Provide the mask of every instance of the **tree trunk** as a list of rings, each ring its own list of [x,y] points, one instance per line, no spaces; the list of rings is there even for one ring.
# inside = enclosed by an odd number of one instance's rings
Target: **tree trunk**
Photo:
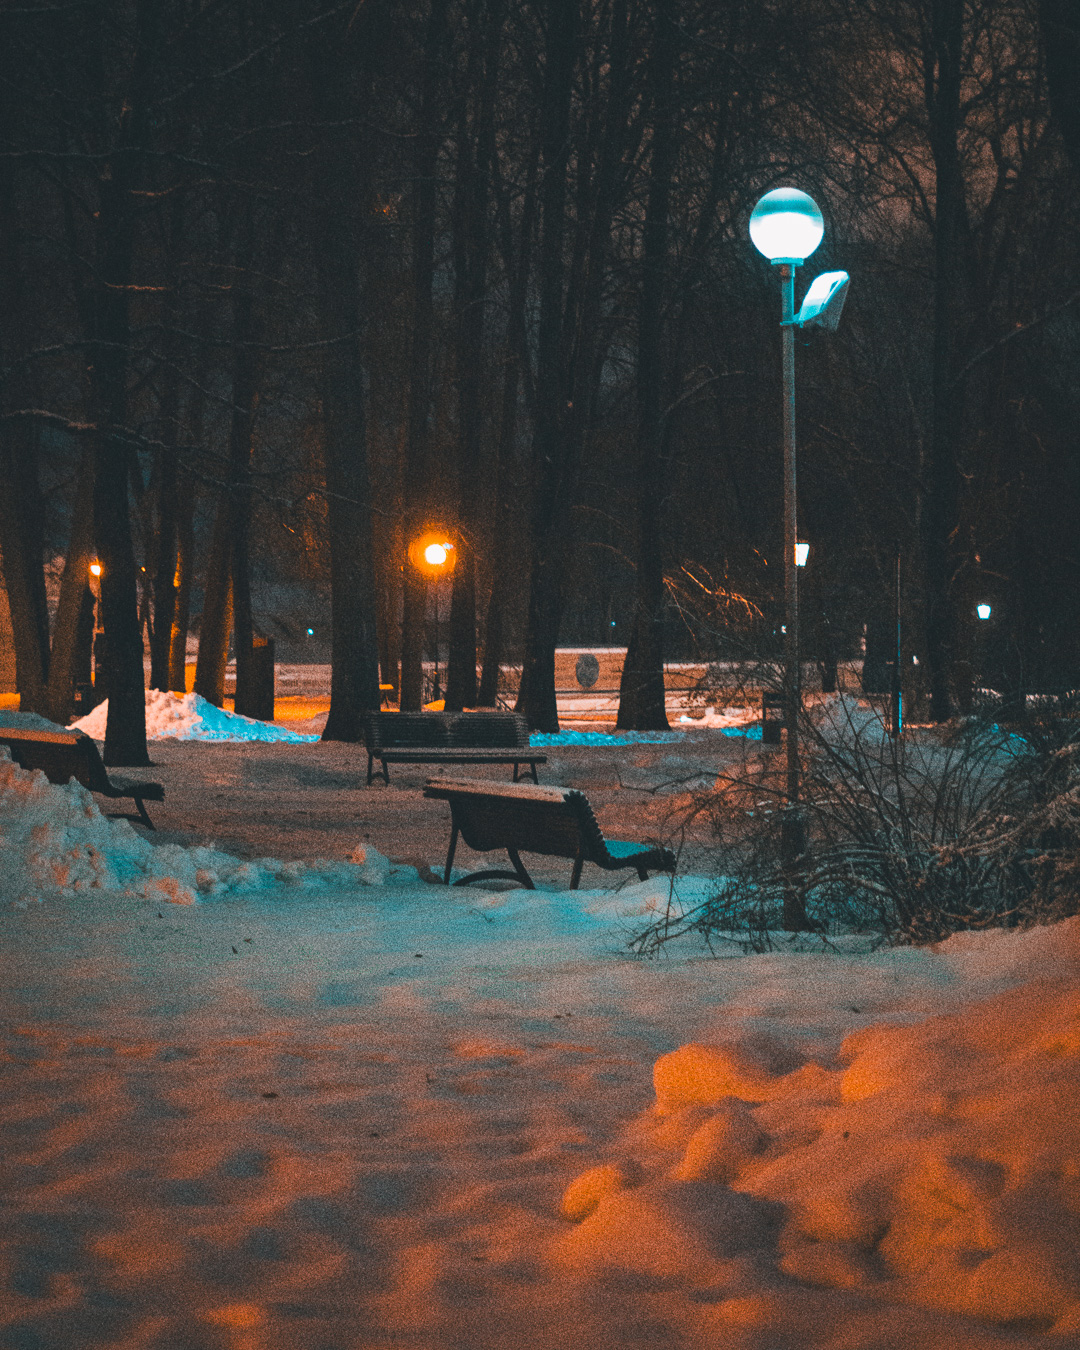
[[[89,567],[93,554],[93,475],[92,454],[87,450],[80,465],[72,514],[72,525],[57,605],[45,703],[45,715],[58,723],[66,724],[72,715],[74,686],[80,676],[79,665],[83,662],[84,681],[88,679],[93,637],[93,600],[89,586]]]
[[[528,167],[516,252],[506,192],[499,193],[499,213],[505,265],[510,273],[507,329],[498,434],[494,468],[495,485],[492,504],[491,589],[485,622],[482,667],[478,704],[486,708],[497,705],[500,674],[507,636],[506,615],[522,571],[515,561],[511,522],[511,463],[516,438],[519,393],[526,349],[526,307],[531,250],[536,210],[537,155],[535,151]]]
[[[38,433],[31,417],[7,420],[0,431],[0,544],[16,658],[16,682],[22,710],[44,712],[49,664],[49,625],[43,567],[42,501],[38,477]],[[0,406],[5,412],[37,405],[19,357],[27,340],[20,330],[19,317],[27,312],[26,274],[14,171],[10,160],[0,162],[0,250],[5,264],[0,273],[0,369],[10,372],[0,388]]]
[[[156,527],[153,536],[153,557],[151,563],[151,582],[153,602],[153,615],[150,627],[150,689],[163,690],[169,688],[169,660],[176,602],[177,544],[177,528],[179,508],[178,457],[175,439],[178,408],[178,377],[171,363],[165,374],[165,386],[160,423],[162,429],[157,487]]]
[[[229,538],[230,526],[230,508],[228,500],[223,494],[218,501],[204,585],[204,600],[199,633],[199,642],[193,691],[218,708],[223,705],[229,640],[232,624],[232,594]]]
[[[358,190],[337,191],[334,184],[344,188],[350,180],[330,163],[324,183],[326,209],[321,215],[322,237],[319,252],[319,302],[322,334],[334,342],[322,348],[322,391],[332,602],[332,654],[331,707],[321,739],[356,742],[362,738],[361,715],[380,703],[377,610],[366,425],[363,400],[364,381],[358,332],[360,325],[360,223],[358,214],[364,203]]]
[[[951,716],[950,680],[956,628],[952,582],[955,566],[955,533],[959,519],[958,446],[962,432],[962,395],[957,383],[957,334],[962,251],[966,219],[963,181],[959,152],[960,101],[964,0],[932,0],[929,45],[924,55],[925,94],[930,123],[930,139],[935,168],[934,299],[932,361],[932,410],[926,497],[922,516],[926,595],[926,637],[932,720],[943,721]]]
[[[1080,175],[1080,0],[1040,0],[1040,19],[1051,114],[1061,135],[1075,172]]]
[[[190,616],[191,587],[194,562],[194,520],[195,486],[190,474],[184,473],[180,476],[178,487],[179,506],[177,524],[176,585],[168,654],[168,690],[182,694],[186,692],[186,655]]]
[[[233,260],[232,317],[233,358],[232,389],[228,451],[228,471],[229,565],[231,574],[233,647],[235,664],[235,712],[248,717],[260,710],[259,692],[254,686],[253,657],[253,624],[250,573],[251,468],[254,424],[257,406],[257,364],[254,345],[258,330],[254,292],[256,273],[266,267],[265,260],[256,258],[255,203],[250,201],[241,206],[240,236]]]
[[[103,663],[104,691],[109,701],[103,757],[106,766],[149,764],[146,742],[143,648],[138,611],[138,579],[131,534],[129,496],[129,462],[133,449],[127,424],[127,385],[130,336],[129,293],[132,271],[135,194],[141,157],[136,154],[147,134],[146,100],[150,75],[148,29],[153,20],[153,0],[141,0],[137,13],[138,35],[130,92],[122,111],[119,148],[108,160],[99,185],[96,225],[97,274],[92,293],[93,325],[90,348],[90,382],[95,424],[93,501],[96,548],[101,567],[100,604],[104,641]]]
[[[487,17],[485,51],[476,40],[471,46],[467,83],[459,114],[453,228],[455,275],[455,376],[458,410],[458,503],[457,558],[453,574],[445,706],[452,711],[477,704],[476,651],[476,555],[482,534],[481,493],[483,479],[481,453],[484,318],[487,280],[490,155],[494,152],[493,121],[498,49],[503,13],[501,4]],[[477,85],[481,54],[484,58],[478,110],[472,126],[468,115],[469,96]],[[479,29],[479,2],[473,0],[470,28]]]
[[[664,681],[663,624],[665,597],[663,570],[662,519],[666,488],[663,447],[664,423],[661,404],[664,385],[662,325],[663,295],[668,249],[668,213],[675,152],[676,97],[673,80],[677,31],[671,0],[658,0],[649,71],[654,124],[648,195],[643,230],[643,271],[639,315],[637,379],[638,418],[637,529],[635,608],[633,626],[621,678],[618,729],[668,729]]]
[[[448,0],[432,0],[425,42],[423,76],[414,161],[415,190],[412,243],[412,344],[410,356],[408,422],[401,488],[406,547],[429,523],[433,494],[430,431],[432,373],[434,256],[437,192],[436,172],[441,136],[442,71],[446,37]],[[400,708],[418,710],[422,700],[422,671],[427,591],[427,580],[404,560]]]
[[[547,29],[547,56],[541,142],[544,172],[541,189],[540,300],[537,347],[537,381],[533,454],[536,480],[531,521],[531,571],[527,634],[517,706],[533,730],[558,731],[553,664],[563,610],[565,569],[574,545],[573,513],[587,433],[593,417],[603,358],[600,334],[603,289],[630,119],[627,46],[627,11],[625,0],[614,0],[610,21],[609,88],[595,146],[578,147],[578,187],[572,280],[566,291],[563,253],[569,138],[570,97],[578,44],[578,0],[551,0]],[[590,151],[595,151],[596,167],[589,176]]]
[[[549,0],[546,16],[545,72],[541,121],[542,176],[540,194],[541,230],[539,245],[540,312],[538,321],[537,388],[533,456],[536,472],[531,527],[532,557],[526,643],[516,708],[526,716],[531,729],[552,732],[559,730],[554,684],[554,655],[562,609],[561,583],[565,548],[569,543],[569,503],[565,501],[566,490],[567,380],[563,365],[563,313],[565,213],[570,142],[570,106],[577,44],[578,0]]]

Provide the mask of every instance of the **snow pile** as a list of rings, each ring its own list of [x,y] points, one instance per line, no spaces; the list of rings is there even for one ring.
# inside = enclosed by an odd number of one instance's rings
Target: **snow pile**
[[[193,692],[182,695],[166,691],[146,690],[146,733],[149,740],[173,737],[179,740],[313,742],[319,739],[318,734],[302,734],[274,724],[245,717],[217,707]],[[108,704],[106,699],[85,717],[70,724],[99,741],[105,738]]]
[[[792,1042],[753,1034],[684,1045],[654,1063],[655,1107],[624,1136],[619,1156],[579,1176],[563,1194],[562,1215],[577,1225],[552,1248],[556,1264],[593,1277],[657,1278],[688,1291],[708,1291],[715,1334],[737,1336],[768,1326],[772,1344],[837,1344],[824,1335],[842,1290],[849,1319],[864,1330],[844,1345],[893,1345],[884,1328],[903,1336],[896,1303],[1030,1332],[1080,1333],[1080,1117],[1074,1108],[1080,1079],[1080,919],[1021,934],[960,935],[938,951],[965,964],[1006,962],[1044,972],[1039,977],[953,1012],[907,1026],[873,1024],[846,1036],[836,1056],[803,1054]]]
[[[153,845],[136,833],[126,821],[105,818],[88,790],[73,781],[63,786],[51,785],[41,771],[25,772],[12,763],[5,748],[0,751],[0,901],[20,907],[54,897],[111,891],[128,898],[191,905],[199,898],[226,893],[247,893],[281,887],[348,889],[386,883],[391,872],[388,861],[369,846],[358,846],[350,861],[309,864],[262,858],[248,863],[210,847],[187,848],[174,844]]]
[[[758,709],[745,706],[717,707],[708,704],[702,711],[681,714],[678,719],[680,724],[692,728],[709,728],[721,730],[730,735],[746,735],[750,738],[760,738],[761,732],[760,719],[761,715]]]
[[[535,747],[570,746],[619,746],[636,743],[647,744],[664,744],[685,740],[685,733],[678,731],[629,731],[612,734],[608,733],[576,731],[561,731],[557,733],[532,733],[529,742]]]

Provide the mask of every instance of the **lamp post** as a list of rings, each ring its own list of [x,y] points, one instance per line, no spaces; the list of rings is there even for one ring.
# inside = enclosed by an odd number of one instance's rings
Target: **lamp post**
[[[795,271],[818,247],[825,231],[821,211],[810,196],[794,188],[779,188],[765,194],[754,207],[748,227],[753,246],[779,270],[781,289],[783,416],[783,538],[785,609],[785,668],[784,691],[787,750],[787,806],[782,819],[782,850],[784,867],[791,868],[807,847],[800,805],[800,783],[798,721],[800,706],[800,646],[799,642],[794,355],[794,327],[812,323],[835,330],[849,281],[846,273],[825,274],[814,281],[797,318],[794,308]],[[792,886],[785,889],[784,920],[786,928],[805,927],[807,922],[801,899]]]

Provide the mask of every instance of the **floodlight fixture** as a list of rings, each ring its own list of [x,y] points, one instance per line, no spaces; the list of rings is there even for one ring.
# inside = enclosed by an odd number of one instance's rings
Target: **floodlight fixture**
[[[837,329],[849,286],[850,278],[848,272],[840,270],[821,274],[814,280],[806,293],[794,323],[801,328],[818,327],[834,333]]]
[[[773,263],[799,265],[814,252],[823,238],[824,223],[821,211],[809,195],[797,189],[784,187],[772,190],[759,199],[750,217],[749,231],[752,242],[761,254]]]
[[[803,567],[807,565],[810,548],[809,542],[800,542],[795,543],[794,552],[794,558],[796,567]]]

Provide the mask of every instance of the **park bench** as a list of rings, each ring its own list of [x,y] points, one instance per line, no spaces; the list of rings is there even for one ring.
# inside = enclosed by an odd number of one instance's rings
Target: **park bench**
[[[585,861],[609,871],[635,868],[640,879],[647,880],[649,870],[674,872],[675,857],[668,849],[605,839],[585,793],[574,789],[472,780],[437,779],[427,782],[424,797],[449,801],[451,811],[452,831],[443,880],[449,885],[454,856],[459,836],[477,853],[505,848],[515,871],[483,870],[460,878],[455,885],[495,879],[516,880],[529,890],[535,887],[519,856],[522,851],[574,860],[570,888],[577,889]]]
[[[372,783],[374,760],[381,762],[384,781],[389,782],[388,767],[389,763],[513,764],[513,782],[518,782],[520,766],[527,765],[534,782],[538,782],[536,765],[546,763],[547,755],[530,749],[527,721],[518,713],[489,711],[461,713],[377,711],[366,713],[363,722],[363,734],[368,756],[367,783]]]
[[[156,782],[140,782],[121,777],[110,778],[94,740],[82,732],[34,730],[0,727],[0,745],[7,746],[12,760],[24,770],[41,770],[50,782],[63,785],[74,779],[93,792],[111,799],[132,798],[137,809],[137,816],[128,817],[139,820],[150,829],[155,828],[144,806],[145,800],[164,801],[164,787]]]

